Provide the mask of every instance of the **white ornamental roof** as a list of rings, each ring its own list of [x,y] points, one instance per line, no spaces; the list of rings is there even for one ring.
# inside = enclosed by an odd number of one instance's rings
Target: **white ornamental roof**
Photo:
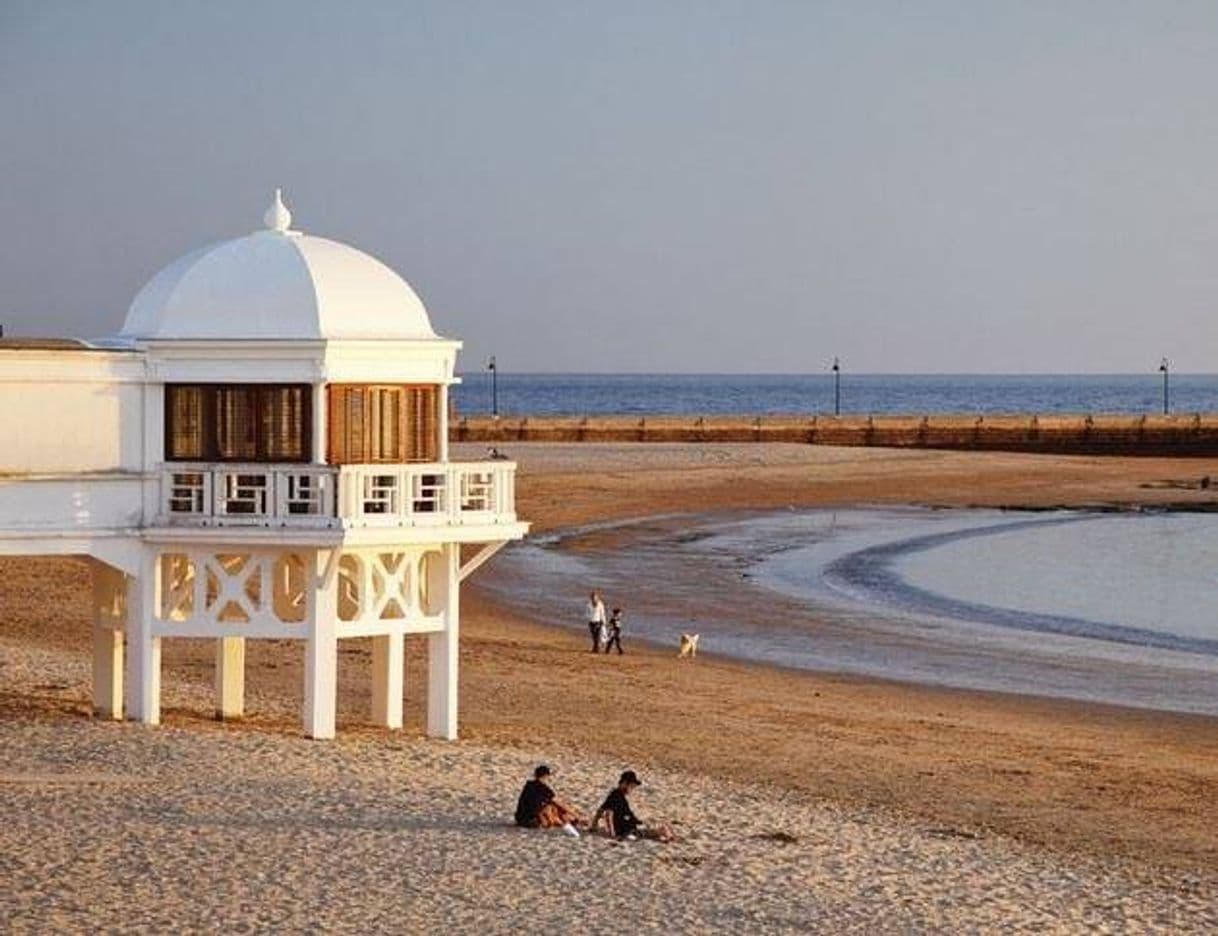
[[[122,329],[121,338],[148,340],[208,339],[213,340],[427,340],[436,338],[424,306],[410,286],[390,268],[369,255],[344,244],[290,230],[291,217],[278,191],[265,216],[266,230],[204,247],[177,259],[154,276],[135,297]]]

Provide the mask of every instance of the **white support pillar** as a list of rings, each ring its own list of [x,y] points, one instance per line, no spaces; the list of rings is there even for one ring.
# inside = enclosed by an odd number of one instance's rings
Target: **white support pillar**
[[[312,426],[313,444],[312,459],[315,464],[325,464],[327,459],[328,441],[328,429],[327,396],[325,382],[314,384],[312,390]]]
[[[150,725],[160,724],[161,670],[161,638],[153,635],[152,630],[157,611],[156,604],[159,593],[160,564],[155,550],[147,549],[140,565],[139,575],[128,579],[127,596],[127,679],[126,694],[128,718]]]
[[[443,463],[448,461],[449,455],[450,407],[450,392],[448,384],[440,384],[438,398],[438,439],[437,460]]]
[[[430,737],[453,740],[457,738],[458,719],[459,575],[459,545],[447,544],[440,555],[430,556],[427,564],[429,580],[429,605],[443,609],[444,631],[428,634],[428,666],[427,733]]]
[[[244,715],[245,655],[245,637],[223,637],[216,640],[215,705],[216,718],[220,720],[239,718]]]
[[[399,633],[373,637],[372,642],[372,718],[375,723],[390,729],[400,729],[403,725],[404,657],[404,635]]]
[[[92,564],[93,614],[93,713],[99,717],[119,720],[123,719],[123,672],[124,658],[123,631],[126,615],[126,580],[122,572],[96,559]]]
[[[93,631],[93,711],[96,716],[114,720],[123,720],[123,631],[106,628],[95,627]]]
[[[337,595],[339,550],[316,550],[313,554],[309,597],[308,636],[305,642],[305,676],[303,721],[305,735],[315,739],[332,739],[335,735],[337,695]]]

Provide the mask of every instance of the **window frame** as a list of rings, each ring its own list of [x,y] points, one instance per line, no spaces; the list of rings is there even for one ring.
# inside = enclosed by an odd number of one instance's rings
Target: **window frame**
[[[440,456],[440,384],[399,384],[378,382],[374,383],[334,383],[326,385],[325,401],[327,418],[326,459],[328,464],[433,464]],[[390,427],[379,416],[390,406],[395,413]],[[392,437],[394,451],[386,453],[384,442]]]
[[[163,402],[164,434],[162,448],[164,461],[173,463],[192,462],[250,464],[305,464],[313,461],[313,385],[305,383],[172,382],[164,384]],[[251,391],[253,403],[244,416],[252,422],[254,457],[222,456],[220,446],[220,401],[225,391]],[[274,433],[267,430],[267,424],[275,410],[275,395],[285,391],[298,391],[301,399],[301,418],[300,455],[295,457],[269,454]],[[199,391],[202,396],[200,420],[201,453],[197,455],[178,455],[174,449],[175,433],[175,416],[174,395],[179,391]]]

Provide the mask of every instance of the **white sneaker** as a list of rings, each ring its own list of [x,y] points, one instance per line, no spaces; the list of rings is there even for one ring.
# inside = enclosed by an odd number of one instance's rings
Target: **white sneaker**
[[[567,823],[562,826],[563,832],[570,837],[575,838],[580,838],[580,833],[571,823]]]

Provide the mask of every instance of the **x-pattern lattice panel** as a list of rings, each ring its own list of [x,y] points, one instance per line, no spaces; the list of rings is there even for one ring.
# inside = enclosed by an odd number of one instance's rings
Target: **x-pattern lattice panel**
[[[436,549],[419,549],[395,551],[369,549],[344,552],[339,562],[339,619],[345,623],[371,624],[378,621],[427,617],[425,603],[426,580],[425,573],[428,553],[440,554]]]
[[[305,621],[308,611],[308,592],[313,585],[307,556],[298,553],[265,551],[237,553],[233,552],[217,553],[203,549],[160,554],[158,607],[160,620],[167,625],[180,625],[203,632],[234,633],[247,624],[262,627],[295,626]]]

